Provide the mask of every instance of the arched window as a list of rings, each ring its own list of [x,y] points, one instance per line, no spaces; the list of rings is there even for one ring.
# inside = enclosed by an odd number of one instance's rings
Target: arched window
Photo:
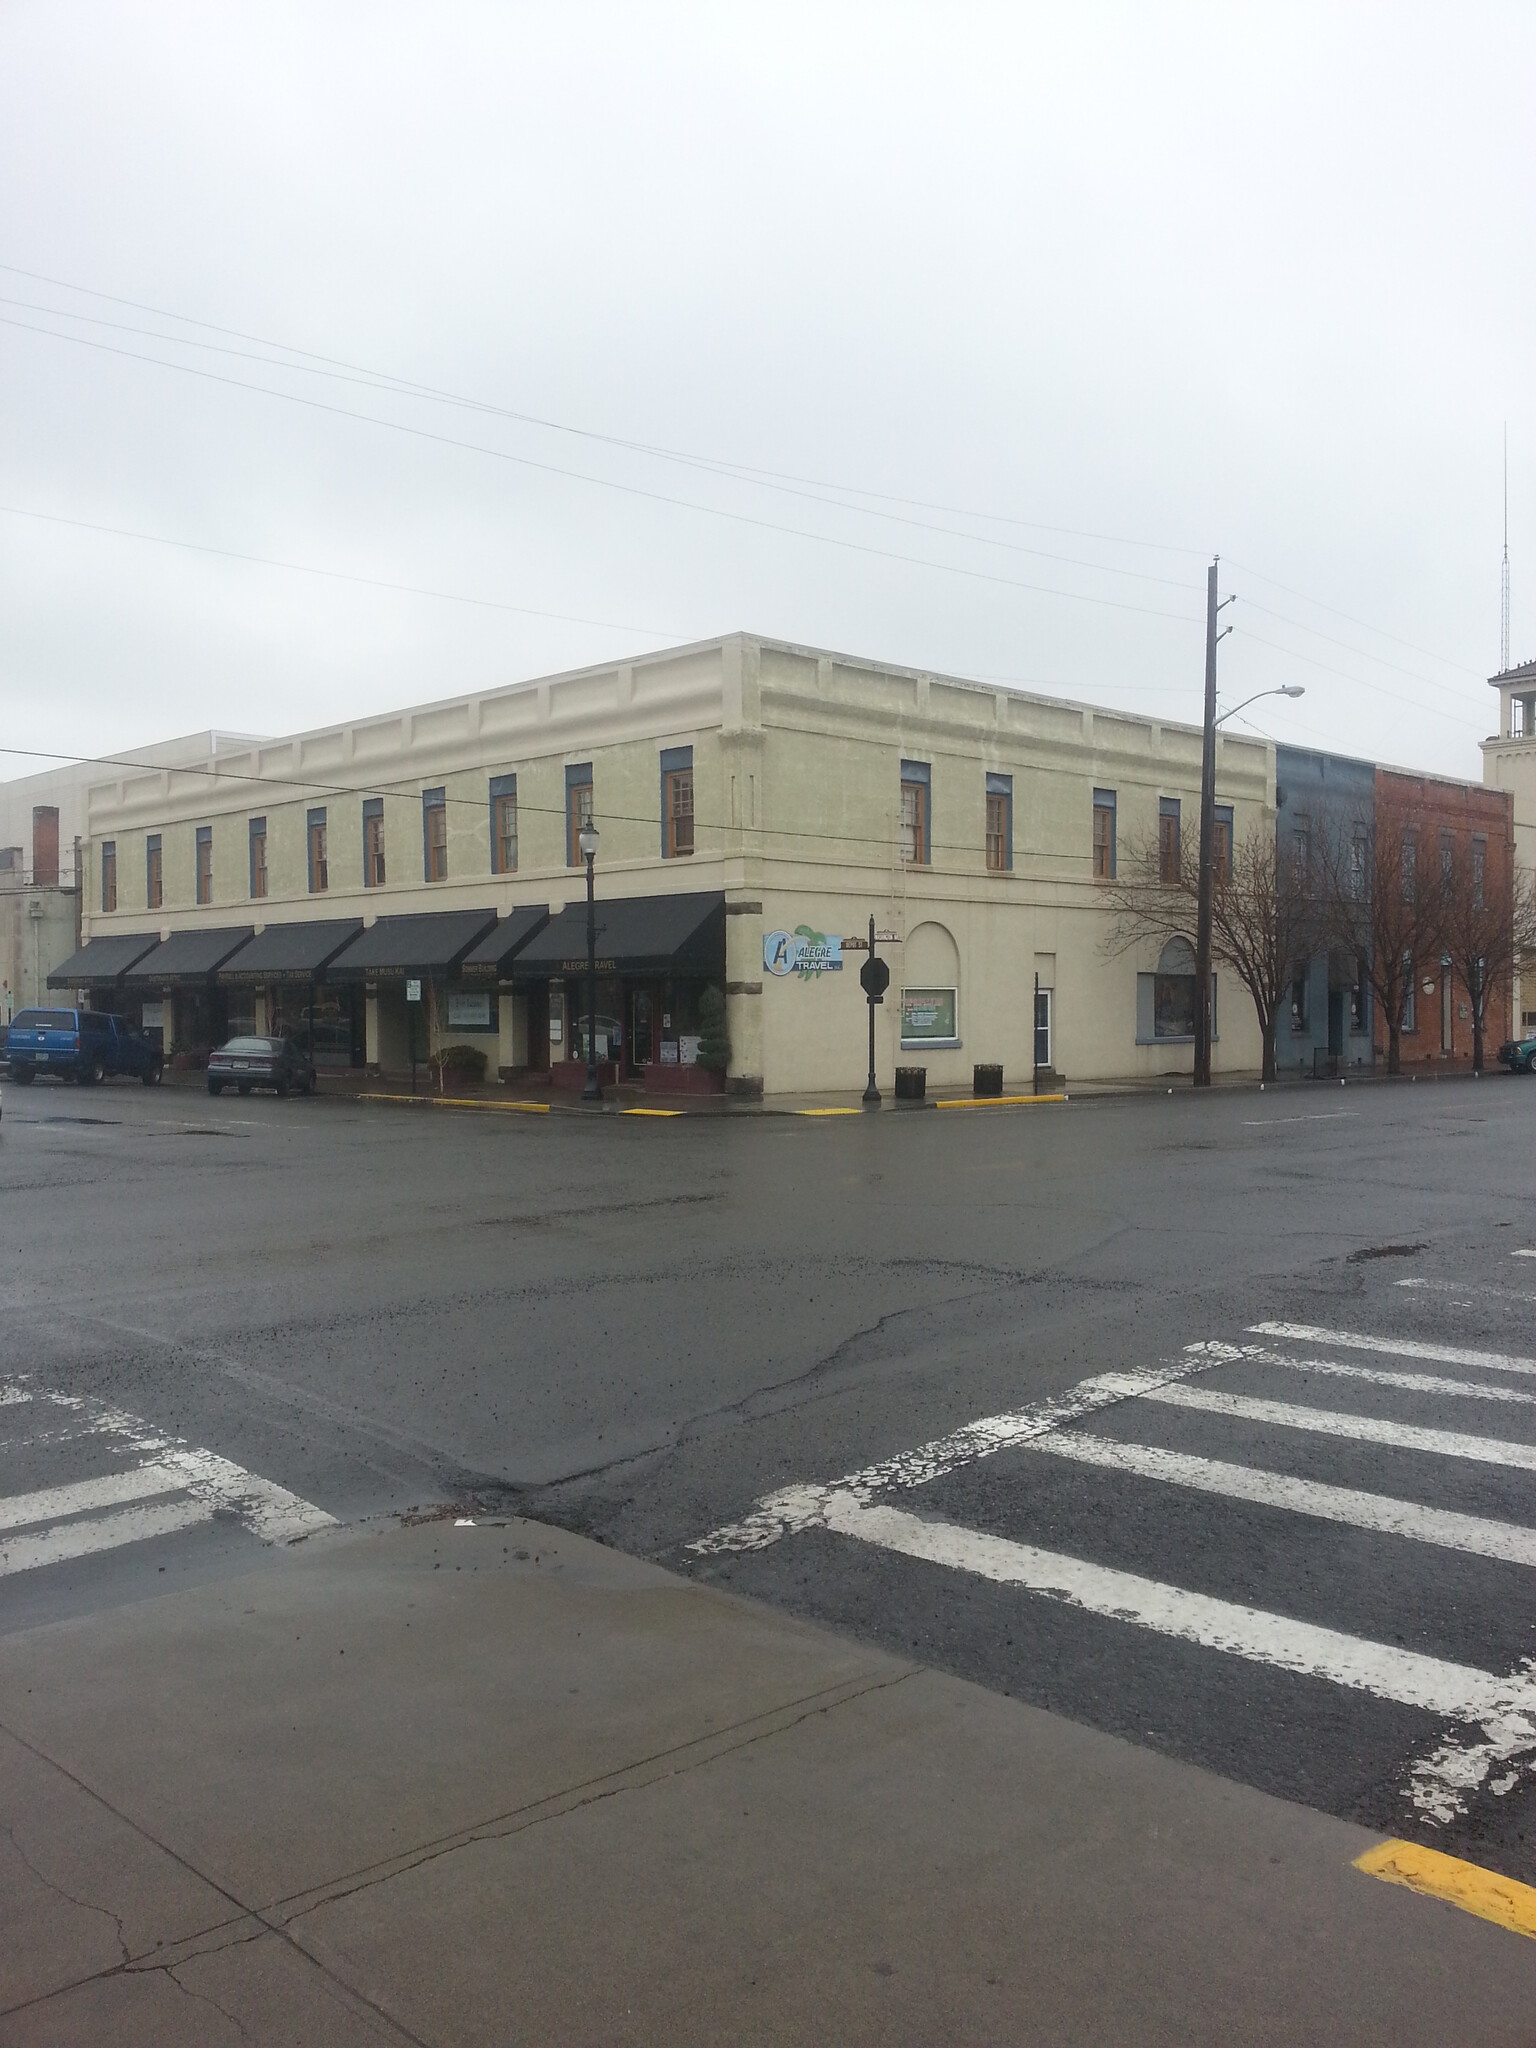
[[[949,928],[935,921],[924,921],[911,930],[902,949],[901,1040],[904,1047],[932,1046],[957,1043],[960,1035],[959,989],[960,975],[958,949]]]
[[[1158,1039],[1191,1038],[1195,1031],[1196,1005],[1196,962],[1194,950],[1186,938],[1177,936],[1168,940],[1162,950],[1155,973],[1153,993],[1154,1037]]]

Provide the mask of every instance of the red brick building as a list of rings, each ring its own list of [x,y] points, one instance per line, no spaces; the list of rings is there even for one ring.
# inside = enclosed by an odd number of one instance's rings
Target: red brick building
[[[1374,793],[1376,829],[1402,834],[1404,886],[1432,892],[1449,907],[1458,887],[1465,889],[1475,876],[1478,902],[1507,903],[1511,898],[1514,869],[1513,797],[1507,792],[1473,784],[1377,767]],[[1413,961],[1412,995],[1404,1010],[1401,1056],[1404,1069],[1420,1061],[1471,1065],[1473,1050],[1472,997],[1463,974],[1452,961],[1458,947],[1450,934],[1429,958]],[[1506,971],[1491,972],[1484,1010],[1484,1059],[1490,1063],[1499,1043],[1513,1034],[1511,975]],[[1375,1036],[1378,1054],[1387,1048],[1386,1020],[1377,1006]]]

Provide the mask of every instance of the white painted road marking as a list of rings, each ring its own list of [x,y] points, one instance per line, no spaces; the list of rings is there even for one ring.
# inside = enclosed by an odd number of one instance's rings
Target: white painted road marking
[[[1395,1337],[1339,1331],[1308,1325],[1271,1321],[1249,1326],[1252,1334],[1421,1360],[1429,1362],[1536,1376],[1536,1359]]]
[[[1536,1471],[1536,1444],[1526,1444],[1391,1422],[1377,1418],[1173,1384],[1149,1389],[1143,1398],[1167,1405],[1359,1441],[1526,1470]]]
[[[1336,1112],[1310,1113],[1288,1116],[1258,1119],[1242,1119],[1244,1127],[1261,1128],[1298,1124],[1310,1121],[1337,1120],[1359,1117],[1359,1112],[1342,1111]]]
[[[826,1526],[860,1542],[1030,1591],[1101,1616],[1298,1675],[1316,1678],[1482,1729],[1484,1740],[1473,1746],[1449,1742],[1414,1767],[1414,1800],[1428,1813],[1437,1799],[1454,1813],[1465,1796],[1469,1771],[1480,1784],[1495,1763],[1522,1765],[1536,1753],[1536,1680],[1528,1670],[1506,1677],[1208,1596],[1100,1565],[949,1524],[929,1522],[893,1507],[865,1505],[850,1493],[836,1492],[826,1506]]]
[[[1536,1405],[1536,1392],[1484,1383],[1449,1379],[1439,1376],[1352,1365],[1312,1358],[1296,1358],[1256,1350],[1248,1354],[1254,1361],[1302,1372],[1349,1379],[1411,1392],[1520,1404],[1529,1407]]]
[[[59,1524],[45,1530],[14,1535],[0,1540],[0,1577],[31,1570],[180,1531],[212,1520],[214,1511],[209,1503],[186,1496],[172,1501],[127,1508],[111,1514]]]
[[[67,1426],[34,1431],[23,1439],[0,1439],[0,1453],[42,1443],[52,1447],[89,1436],[113,1455],[134,1460],[112,1472],[45,1489],[0,1498],[0,1532],[18,1532],[0,1539],[0,1578],[186,1529],[225,1515],[266,1544],[289,1544],[336,1524],[333,1516],[288,1490],[210,1451],[161,1434],[142,1418],[91,1399],[13,1382],[0,1384],[0,1403],[31,1402],[30,1421],[56,1408],[68,1414]]]
[[[693,1541],[686,1548],[699,1555],[754,1551],[824,1523],[824,1504],[839,1491],[867,1500],[884,1491],[921,1486],[1004,1449],[1029,1444],[1043,1434],[1162,1386],[1184,1380],[1234,1356],[1227,1347],[1212,1355],[1193,1349],[1182,1361],[1164,1366],[1092,1376],[1062,1394],[1024,1408],[984,1417],[909,1452],[897,1454],[827,1485],[796,1485],[760,1498],[746,1516]]]
[[[1445,1510],[1271,1471],[1144,1445],[1086,1435],[1074,1430],[1044,1434],[1028,1448],[1053,1456],[1118,1471],[1223,1497],[1268,1506],[1475,1555],[1536,1568],[1536,1529]]]
[[[75,1515],[186,1489],[186,1480],[166,1465],[146,1465],[67,1485],[0,1499],[0,1531],[60,1520]]]

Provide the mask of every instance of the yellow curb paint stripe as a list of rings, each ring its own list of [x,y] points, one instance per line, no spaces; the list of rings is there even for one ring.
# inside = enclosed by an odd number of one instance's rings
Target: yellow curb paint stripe
[[[818,1118],[840,1116],[857,1116],[863,1114],[862,1107],[828,1107],[804,1109],[794,1113],[799,1116]]]
[[[644,1107],[632,1107],[621,1110],[621,1115],[654,1118],[668,1118],[681,1116],[687,1113],[678,1109],[664,1109]]]
[[[1006,1106],[1026,1106],[1040,1104],[1063,1103],[1067,1100],[1065,1093],[1051,1094],[937,1099],[935,1106],[940,1109],[973,1108],[984,1108]]]
[[[550,1105],[543,1103],[512,1101],[507,1102],[485,1101],[473,1098],[452,1098],[434,1095],[410,1095],[386,1093],[374,1091],[361,1091],[356,1099],[362,1101],[444,1107],[460,1107],[502,1113],[549,1114]]]
[[[1405,1840],[1389,1840],[1355,1859],[1355,1868],[1382,1880],[1440,1900],[1518,1934],[1536,1939],[1536,1888],[1436,1850]]]

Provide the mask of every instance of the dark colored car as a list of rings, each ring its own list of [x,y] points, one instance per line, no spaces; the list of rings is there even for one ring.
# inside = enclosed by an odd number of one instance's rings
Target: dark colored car
[[[12,1077],[20,1085],[29,1085],[39,1073],[84,1084],[99,1083],[108,1076],[137,1076],[147,1085],[160,1080],[163,1062],[158,1045],[111,1013],[49,1007],[23,1009],[12,1020],[6,1038],[6,1058]]]
[[[1498,1049],[1497,1059],[1514,1073],[1530,1074],[1536,1071],[1536,1032],[1527,1032],[1520,1038],[1504,1042]]]
[[[236,1037],[208,1055],[207,1086],[210,1095],[219,1095],[227,1085],[235,1087],[240,1095],[248,1095],[253,1087],[273,1088],[280,1097],[294,1090],[308,1094],[314,1090],[316,1075],[314,1066],[305,1051],[291,1039],[283,1037]]]

